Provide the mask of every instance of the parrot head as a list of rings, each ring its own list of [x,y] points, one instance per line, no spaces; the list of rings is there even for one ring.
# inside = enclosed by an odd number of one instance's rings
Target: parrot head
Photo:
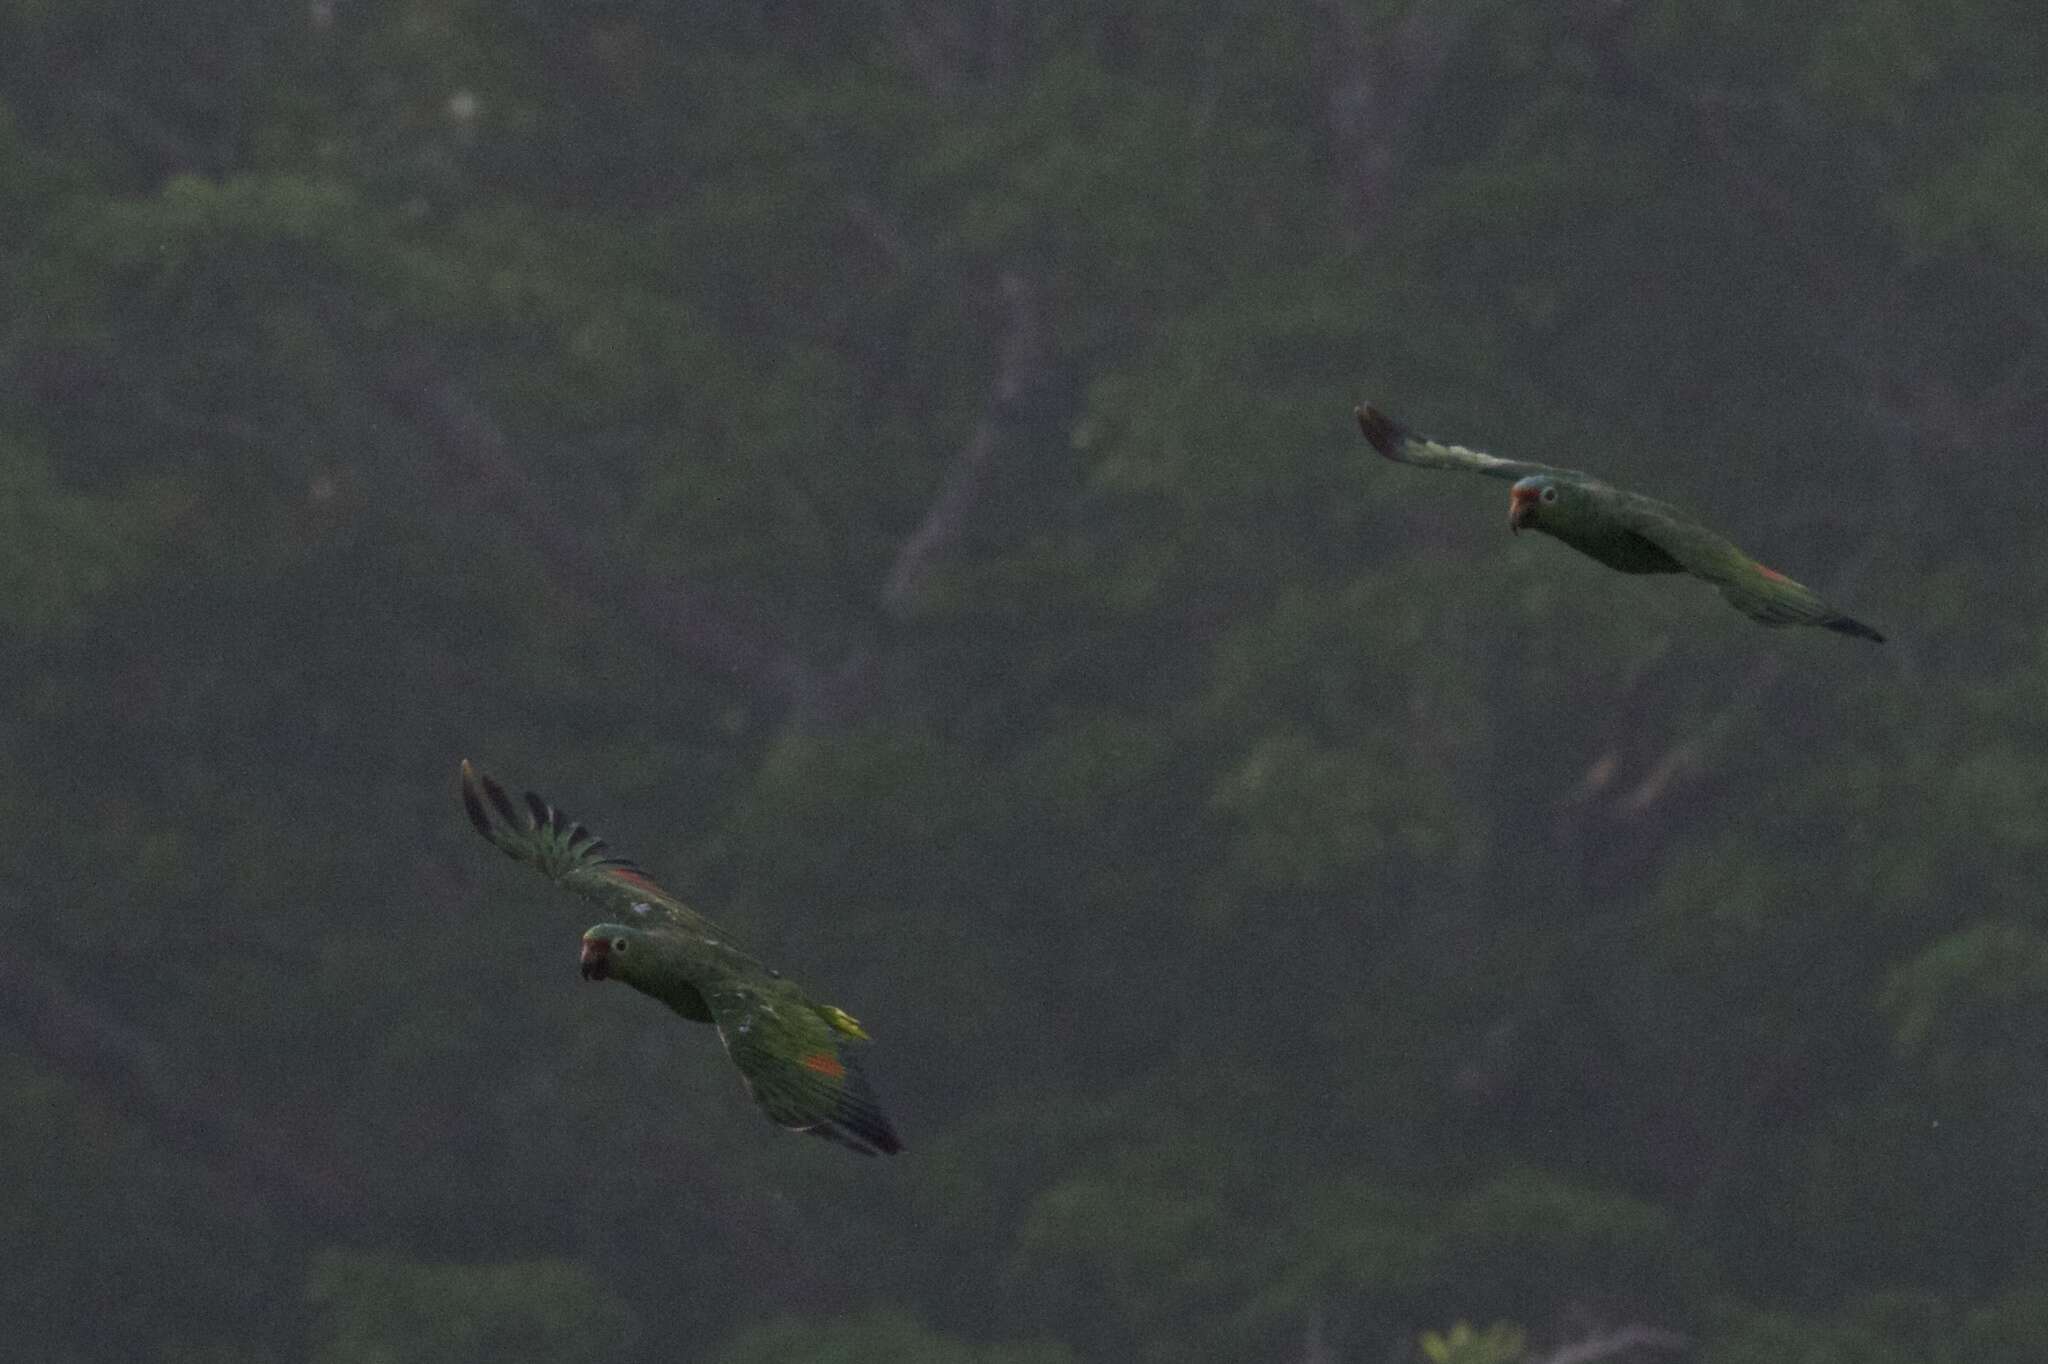
[[[587,930],[582,939],[579,967],[583,979],[600,981],[616,977],[631,983],[641,963],[635,953],[642,957],[651,956],[651,947],[642,931],[621,924],[599,924]]]
[[[1533,475],[1515,482],[1511,489],[1511,501],[1508,521],[1512,532],[1516,532],[1525,527],[1542,528],[1544,515],[1556,506],[1563,492],[1556,480],[1546,475]]]

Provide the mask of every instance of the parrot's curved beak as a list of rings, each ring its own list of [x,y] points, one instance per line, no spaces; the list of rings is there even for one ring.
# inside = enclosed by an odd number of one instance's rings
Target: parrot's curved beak
[[[1537,504],[1537,494],[1534,489],[1516,488],[1511,492],[1511,503],[1508,520],[1511,531],[1518,534],[1534,511]]]
[[[587,938],[582,941],[579,971],[585,980],[603,981],[609,974],[609,945],[601,938]]]

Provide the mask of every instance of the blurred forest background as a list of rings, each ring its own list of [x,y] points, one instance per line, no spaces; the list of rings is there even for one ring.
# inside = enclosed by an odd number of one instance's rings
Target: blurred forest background
[[[719,1364],[1703,1360],[1711,1364],[2036,1364],[2048,1355],[2048,497],[2048,29],[2024,0],[1305,0],[1292,4],[552,0],[0,0],[0,904],[0,1354],[43,1361],[715,1361]],[[769,1128],[706,1030],[574,971],[587,909],[483,845],[456,801],[460,756],[555,800],[873,1032],[876,1081],[911,1151],[876,1161]],[[1507,535],[1503,486],[1378,461],[1350,419],[1364,398],[1449,439],[1586,468],[1681,504],[1891,634],[1889,645],[1759,629],[1688,580],[1622,578],[1542,537]]]

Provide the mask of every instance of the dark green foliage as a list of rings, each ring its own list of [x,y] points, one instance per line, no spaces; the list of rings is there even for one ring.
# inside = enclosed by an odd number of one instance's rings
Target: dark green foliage
[[[1628,1323],[1684,1332],[1713,1364],[2031,1361],[2047,1356],[2048,576],[2039,488],[2048,431],[2048,119],[2037,7],[2014,0],[1565,4],[496,4],[433,0],[150,6],[0,0],[0,859],[0,1189],[0,1337],[51,1359],[1147,1360],[1535,1358]],[[579,925],[476,843],[450,772],[465,752],[545,788],[791,978],[826,983],[875,1037],[872,1076],[912,1150],[887,1163],[773,1138],[702,1030],[576,977]],[[1499,488],[1399,469],[1371,455],[1349,414],[1365,398],[1454,439],[1655,491],[1886,628],[1885,649],[1757,630],[1711,598],[1505,534]]]
[[[828,1325],[783,1320],[740,1332],[716,1357],[716,1364],[1068,1364],[1075,1356],[1057,1343],[975,1344],[939,1333],[902,1314],[878,1311],[852,1316]]]
[[[395,1257],[329,1252],[314,1260],[305,1294],[315,1313],[310,1364],[351,1364],[372,1359],[397,1364],[542,1364],[602,1364],[631,1349],[639,1332],[631,1310],[585,1269],[571,1262],[548,1260],[512,1264],[430,1265]]]

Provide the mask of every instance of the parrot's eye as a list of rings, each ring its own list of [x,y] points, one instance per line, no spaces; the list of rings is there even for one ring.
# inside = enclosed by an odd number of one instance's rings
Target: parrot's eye
[[[1554,486],[1545,486],[1540,493],[1540,501],[1546,504],[1555,503],[1558,497],[1558,489]]]
[[[614,939],[611,945],[613,951],[622,954],[628,950],[629,944],[627,939],[622,936]]]

